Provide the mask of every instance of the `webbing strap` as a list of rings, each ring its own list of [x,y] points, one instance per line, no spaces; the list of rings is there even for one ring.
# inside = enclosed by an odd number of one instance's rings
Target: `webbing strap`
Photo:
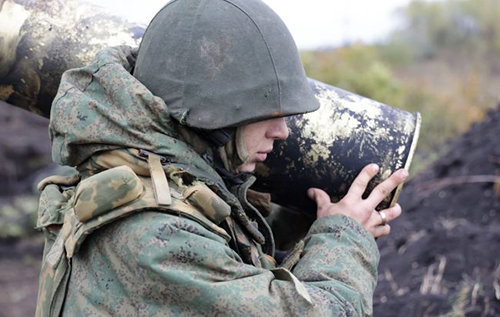
[[[154,194],[157,203],[161,206],[168,206],[172,204],[172,201],[169,187],[167,179],[161,163],[160,156],[152,153],[148,153],[148,160],[149,168],[153,186]]]

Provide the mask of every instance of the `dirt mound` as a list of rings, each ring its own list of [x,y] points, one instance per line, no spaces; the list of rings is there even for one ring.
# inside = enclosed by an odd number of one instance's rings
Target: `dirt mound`
[[[465,134],[450,144],[448,153],[407,185],[400,200],[405,213],[391,224],[393,230],[391,236],[378,240],[382,257],[379,269],[379,283],[374,300],[375,316],[436,316],[446,314],[450,316],[500,316],[500,112],[500,108],[489,113],[485,121],[475,125]]]

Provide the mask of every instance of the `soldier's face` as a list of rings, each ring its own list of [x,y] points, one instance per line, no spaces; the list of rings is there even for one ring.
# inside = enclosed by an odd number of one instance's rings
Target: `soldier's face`
[[[272,150],[274,140],[283,140],[287,138],[289,134],[288,128],[284,118],[276,118],[245,125],[243,133],[243,139],[249,156],[247,161],[236,169],[237,172],[251,172],[255,170],[256,163],[264,161]]]

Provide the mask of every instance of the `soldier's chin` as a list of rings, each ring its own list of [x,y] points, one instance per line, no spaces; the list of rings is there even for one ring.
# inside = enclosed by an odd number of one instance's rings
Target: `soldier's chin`
[[[236,167],[236,172],[239,173],[250,172],[254,172],[256,167],[256,163],[254,162],[248,162],[241,165],[237,168]]]

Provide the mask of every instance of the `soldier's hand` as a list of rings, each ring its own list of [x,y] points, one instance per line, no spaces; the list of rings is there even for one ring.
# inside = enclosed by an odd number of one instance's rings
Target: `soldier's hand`
[[[390,227],[387,223],[398,217],[401,214],[402,210],[399,204],[379,212],[375,210],[376,206],[386,198],[393,190],[407,179],[409,174],[406,170],[402,169],[397,171],[384,181],[375,187],[367,198],[363,200],[362,196],[370,180],[377,174],[379,167],[375,164],[370,164],[363,169],[354,181],[345,197],[337,203],[332,203],[327,193],[320,189],[314,188],[308,189],[308,195],[310,199],[314,200],[317,205],[317,218],[319,218],[336,215],[345,215],[357,221],[375,237],[379,237],[390,233]]]

